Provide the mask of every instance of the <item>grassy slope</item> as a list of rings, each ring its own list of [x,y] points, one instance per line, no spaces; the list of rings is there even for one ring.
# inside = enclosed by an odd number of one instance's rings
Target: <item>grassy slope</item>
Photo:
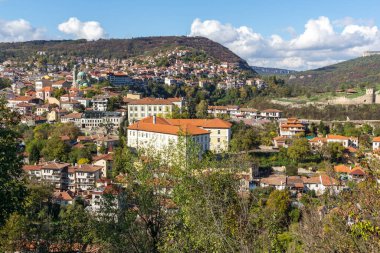
[[[304,79],[296,78],[298,79],[286,80],[287,84],[294,86],[301,89],[308,89],[311,91],[332,91],[343,87],[347,88],[358,87],[359,85],[374,86],[380,83],[380,55],[375,55],[377,56],[362,57],[347,61],[321,68],[297,73],[297,77],[304,75]],[[307,76],[311,74],[311,78]]]

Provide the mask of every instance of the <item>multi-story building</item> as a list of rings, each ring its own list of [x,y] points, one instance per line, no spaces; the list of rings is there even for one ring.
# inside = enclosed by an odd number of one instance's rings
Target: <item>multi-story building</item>
[[[195,142],[199,144],[203,152],[207,150],[213,151],[217,153],[228,150],[231,134],[231,123],[225,121],[220,119],[164,119],[156,116],[152,116],[135,123],[128,127],[128,146],[136,148],[147,148],[151,147],[160,150],[164,150],[168,145],[178,143],[179,136],[183,135],[192,138]]]
[[[277,120],[281,118],[282,118],[282,111],[275,109],[267,109],[260,112],[260,118],[271,120]]]
[[[182,135],[186,139],[190,138],[199,145],[202,153],[210,149],[210,132],[192,125],[173,125],[163,118],[152,116],[136,122],[128,127],[128,146],[140,150],[146,150],[151,149],[159,152],[164,150],[171,146],[178,144]]]
[[[306,127],[306,126],[304,123],[300,121],[296,118],[290,118],[285,122],[281,122],[280,125],[280,136],[286,137],[290,137],[290,138],[297,135],[301,135],[305,133]]]
[[[68,168],[71,164],[67,163],[49,162],[42,166],[41,171],[41,180],[53,184],[56,189],[63,190],[67,190],[68,188]]]
[[[166,119],[169,123],[175,126],[192,125],[198,127],[207,131],[210,133],[210,150],[217,153],[223,152],[228,150],[230,142],[231,136],[231,128],[232,124],[230,122],[220,119],[217,118],[213,119]]]
[[[30,180],[39,182],[40,180],[41,182],[41,173],[42,165],[24,165],[23,168],[24,171],[27,175]]]
[[[78,191],[84,191],[91,190],[96,187],[95,186],[96,181],[101,178],[102,174],[102,167],[100,166],[92,165],[88,164],[85,164],[76,166],[69,167],[68,173],[69,182],[68,186],[69,190]]]
[[[132,79],[127,75],[123,73],[107,73],[107,79],[112,85],[117,86],[122,86],[127,85],[132,83]]]
[[[183,100],[180,98],[158,99],[154,98],[144,98],[142,99],[136,100],[129,102],[128,107],[128,119],[130,124],[137,121],[147,117],[155,115],[157,116],[164,117],[170,115],[173,111],[174,106],[177,106],[181,110],[184,104]]]
[[[105,96],[94,96],[92,100],[91,99],[92,105],[92,107],[94,111],[107,111],[107,107],[109,98]]]
[[[40,165],[24,165],[23,169],[27,174],[28,178],[34,182],[43,182],[52,184],[56,189],[61,191],[65,190],[78,191],[86,191],[95,188],[96,181],[102,177],[102,171],[103,167],[96,165],[86,164],[75,166],[71,166],[67,163],[62,163],[51,162]]]
[[[102,125],[108,125],[113,131],[117,130],[120,126],[124,119],[124,116],[119,112],[95,111],[85,111],[82,113],[72,113],[61,117],[61,122],[65,123],[72,122],[81,129],[89,131],[94,130],[94,131],[99,130],[98,128]]]

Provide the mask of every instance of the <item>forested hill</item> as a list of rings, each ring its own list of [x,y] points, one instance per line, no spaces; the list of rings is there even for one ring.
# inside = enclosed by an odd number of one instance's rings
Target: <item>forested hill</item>
[[[0,43],[0,61],[12,57],[20,58],[27,57],[35,54],[39,51],[46,51],[52,54],[74,56],[83,56],[105,58],[124,58],[141,55],[150,52],[169,49],[177,47],[191,48],[196,50],[203,51],[210,56],[222,62],[237,63],[244,69],[250,69],[246,61],[242,59],[225,47],[213,41],[203,37],[169,36],[162,36],[160,37],[146,37],[127,39],[103,39],[95,41],[77,40],[36,41],[9,43]]]
[[[337,89],[357,87],[358,85],[365,86],[373,86],[380,83],[380,55],[370,56],[357,58],[321,68],[307,71],[299,72],[288,76],[286,80],[286,84],[294,85],[300,88],[308,89],[311,91],[332,91]]]

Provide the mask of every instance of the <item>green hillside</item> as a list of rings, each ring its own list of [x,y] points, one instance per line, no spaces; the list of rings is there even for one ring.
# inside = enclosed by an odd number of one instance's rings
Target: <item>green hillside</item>
[[[12,43],[0,43],[0,61],[11,58],[25,59],[36,54],[39,51],[46,51],[50,54],[68,56],[96,57],[103,58],[116,58],[121,59],[145,54],[161,50],[167,50],[172,48],[181,47],[193,49],[206,52],[206,54],[222,62],[238,63],[242,69],[251,70],[246,61],[242,59],[225,47],[213,41],[203,37],[169,36],[162,36],[160,37],[146,37],[127,39],[113,39],[107,40],[103,39],[95,41],[77,40],[36,41]]]
[[[313,70],[305,71],[292,74],[297,77],[293,79],[289,78],[292,75],[287,75],[286,82],[296,90],[307,90],[311,92],[321,92],[334,91],[338,89],[343,89],[370,86],[374,86],[380,82],[380,55],[376,55],[374,56],[362,57],[346,61],[336,64]]]

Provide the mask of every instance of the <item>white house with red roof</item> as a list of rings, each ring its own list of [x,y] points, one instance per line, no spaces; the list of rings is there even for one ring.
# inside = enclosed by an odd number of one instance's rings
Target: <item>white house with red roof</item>
[[[345,148],[351,147],[358,148],[359,146],[358,138],[356,137],[348,137],[340,135],[331,135],[331,134],[326,136],[327,143],[338,143],[342,144]]]
[[[372,140],[373,146],[372,144],[373,150],[374,151],[380,148],[380,137],[374,137]]]
[[[306,125],[302,122],[296,118],[290,118],[285,122],[281,122],[280,125],[280,136],[290,138],[294,136],[304,134],[306,129]]]

